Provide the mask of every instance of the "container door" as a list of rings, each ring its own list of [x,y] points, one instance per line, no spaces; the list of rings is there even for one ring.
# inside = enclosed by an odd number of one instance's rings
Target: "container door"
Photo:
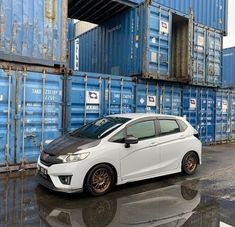
[[[105,102],[103,106],[103,115],[117,114],[122,113],[133,113],[134,111],[134,85],[131,80],[125,80],[122,78],[116,78],[114,79],[110,78],[106,78],[108,79],[103,79],[105,87],[105,92],[104,96],[105,98]]]
[[[219,86],[221,85],[221,81],[222,57],[222,35],[213,31],[211,31],[209,30],[207,34],[207,51],[206,68],[207,72],[206,77],[206,82],[208,85]]]
[[[104,91],[103,82],[101,76],[97,77],[84,74],[78,72],[69,79],[68,92],[68,130],[71,131],[77,129],[85,124],[95,120],[102,116],[102,99],[103,101],[102,91]]]
[[[216,128],[215,132],[216,134],[215,136],[216,142],[225,142],[229,140],[229,130],[230,132],[229,124],[230,126],[229,117],[229,91],[227,90],[220,90],[216,92]]]
[[[172,18],[171,45],[170,44],[171,50],[171,75],[172,79],[174,79],[178,81],[191,81],[192,75],[192,58],[193,36],[193,15],[190,13],[188,18],[182,16],[177,14],[172,14]]]
[[[231,119],[230,126],[230,137],[232,141],[235,141],[235,91],[232,91],[230,95],[230,108],[229,113],[231,114],[230,119]]]
[[[198,120],[199,124],[199,132],[200,140],[201,140],[203,144],[211,144],[214,142],[215,136],[214,134],[215,130],[215,107],[214,109],[215,103],[215,95],[213,90],[209,88],[198,88],[200,93],[199,112]]]
[[[141,82],[136,84],[136,96],[135,94],[136,112],[138,113],[160,113],[160,99],[159,88],[158,84],[146,82]]]
[[[199,97],[197,88],[196,87],[188,86],[184,86],[183,91],[183,97],[182,102],[183,114],[182,114],[190,123],[196,130],[199,130],[198,119],[198,109],[199,105],[198,101]]]
[[[14,107],[15,97],[14,92],[15,76],[15,72],[6,70],[6,71],[0,69],[0,166],[7,166],[13,164],[14,164],[14,110],[15,112]]]
[[[146,46],[145,53],[147,53],[143,60],[144,77],[147,78],[152,77],[156,79],[160,77],[164,79],[165,78],[169,77],[169,70],[170,72],[169,64],[170,60],[171,30],[170,14],[169,11],[162,9],[160,6],[153,3],[148,9],[149,10],[148,15],[148,30],[145,31],[146,34],[148,34],[148,45]]]
[[[62,125],[62,79],[60,75],[56,75],[48,74],[44,71],[39,73],[23,71],[18,73],[18,84],[19,89],[18,93],[19,95],[17,109],[19,119],[18,122],[16,131],[17,147],[17,163],[21,163],[22,165],[36,161],[39,154],[48,143],[61,135]]]
[[[181,88],[177,86],[164,85],[162,86],[161,87],[161,95],[160,99],[161,101],[161,105],[160,109],[161,109],[160,113],[165,114],[172,115],[181,116],[181,111],[182,97],[182,92]]]
[[[195,25],[194,38],[194,42],[193,65],[193,73],[192,82],[195,84],[205,84],[205,78],[206,70],[205,72],[206,53],[206,30],[207,29],[196,26]]]

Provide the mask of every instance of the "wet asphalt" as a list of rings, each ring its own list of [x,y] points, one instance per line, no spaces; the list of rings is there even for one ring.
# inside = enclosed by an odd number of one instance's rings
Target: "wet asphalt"
[[[235,144],[216,145],[203,148],[203,163],[198,169],[197,173],[192,176],[185,176],[178,174],[168,176],[124,185],[115,187],[112,192],[103,197],[95,198],[83,193],[70,195],[52,192],[38,185],[37,179],[34,175],[34,171],[22,171],[18,173],[4,174],[0,175],[0,226],[64,226],[93,227],[118,226],[122,227],[133,226],[137,226],[141,227],[148,226],[157,226],[172,227],[185,226],[200,227],[235,226]]]

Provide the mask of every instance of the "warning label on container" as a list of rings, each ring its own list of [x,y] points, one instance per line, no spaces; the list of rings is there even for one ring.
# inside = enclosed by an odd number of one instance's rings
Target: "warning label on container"
[[[223,113],[227,113],[228,109],[228,101],[227,100],[223,100],[222,103],[222,111]]]
[[[155,52],[151,52],[151,61],[153,62],[157,62],[157,53]]]
[[[167,34],[169,33],[169,26],[168,22],[164,21],[160,21],[160,33]]]
[[[86,103],[89,104],[99,104],[100,100],[100,95],[98,91],[87,91],[86,94]]]
[[[150,96],[150,94],[147,98],[147,106],[150,107],[155,107],[157,103],[156,102],[156,96]]]
[[[204,46],[205,41],[203,36],[198,36],[198,38],[197,42],[198,46]]]
[[[196,99],[190,99],[190,110],[195,110],[197,106],[197,102]]]
[[[0,101],[3,101],[3,95],[0,95]]]

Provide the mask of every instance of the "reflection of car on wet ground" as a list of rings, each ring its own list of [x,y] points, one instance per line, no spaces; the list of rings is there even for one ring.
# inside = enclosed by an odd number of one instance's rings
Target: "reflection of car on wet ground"
[[[89,199],[74,199],[72,202],[66,199],[60,200],[54,200],[55,204],[43,198],[38,197],[38,201],[40,213],[40,217],[44,220],[45,223],[51,226],[67,226],[86,227],[124,226],[138,226],[142,227],[149,226],[167,226],[178,227],[183,225],[193,214],[195,209],[200,202],[200,193],[180,185],[174,185],[165,188],[155,189],[116,198],[106,197]],[[127,192],[134,193],[131,189],[127,190]]]
[[[192,174],[197,170],[197,165],[201,163],[201,143],[197,137],[197,131],[184,119],[180,117],[163,115],[149,114],[120,114],[105,117],[88,124],[73,132],[59,138],[54,141],[43,151],[38,160],[38,170],[40,183],[46,187],[57,191],[66,192],[77,192],[86,189],[91,195],[101,195],[107,193],[111,189],[114,184],[120,185],[129,182],[167,175],[183,171],[187,174]]]

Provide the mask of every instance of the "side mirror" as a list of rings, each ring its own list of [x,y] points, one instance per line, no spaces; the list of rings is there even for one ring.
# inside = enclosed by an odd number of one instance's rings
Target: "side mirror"
[[[125,147],[128,148],[129,148],[131,144],[137,144],[138,142],[138,138],[137,138],[133,136],[127,136],[125,139]]]

